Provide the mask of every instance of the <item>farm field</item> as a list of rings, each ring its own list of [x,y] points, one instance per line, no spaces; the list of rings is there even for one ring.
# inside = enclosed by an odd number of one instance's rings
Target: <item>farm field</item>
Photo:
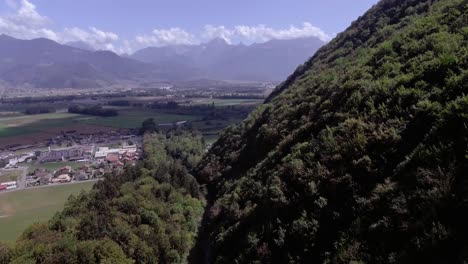
[[[0,183],[3,182],[16,181],[21,175],[21,171],[19,170],[4,170],[0,171]]]
[[[101,117],[64,113],[57,113],[34,115],[20,115],[4,117],[0,118],[0,147],[11,145],[12,143],[26,145],[35,143],[52,137],[58,135],[64,131],[76,131],[87,134],[119,129],[138,128],[145,119],[152,117],[158,123],[171,123],[185,120],[189,121],[201,118],[197,116],[158,113],[153,111],[123,110],[115,117]]]
[[[71,184],[43,187],[6,193],[0,193],[0,240],[5,241],[15,241],[28,226],[36,222],[47,221],[58,211],[62,210],[65,203],[70,195],[77,195],[83,190],[87,191],[91,189],[95,182],[86,182],[82,183]]]
[[[28,172],[32,172],[39,168],[46,169],[53,171],[55,171],[66,166],[69,166],[73,168],[74,169],[76,169],[83,165],[83,163],[77,162],[56,162],[52,163],[40,163],[29,166],[28,171]]]
[[[48,113],[50,114],[30,115],[21,115],[4,117],[0,118],[0,137],[5,137],[16,136],[35,133],[44,132],[51,128],[58,127],[65,127],[71,124],[73,124],[74,120],[78,115],[74,114],[64,113]]]
[[[119,116],[105,117],[84,115],[67,113],[65,109],[61,109],[60,112],[35,115],[26,115],[19,112],[3,111],[4,115],[0,115],[0,148],[9,147],[16,145],[33,145],[61,134],[66,131],[74,131],[85,134],[92,134],[117,130],[139,128],[144,120],[149,118],[153,118],[157,124],[164,124],[182,121],[191,121],[194,128],[201,131],[204,135],[206,140],[211,142],[216,138],[218,133],[224,129],[227,125],[238,122],[242,119],[237,116],[232,116],[226,115],[221,119],[206,119],[205,113],[187,111],[183,112],[158,110],[148,108],[136,107],[119,107],[111,106],[119,112]],[[232,106],[254,106],[264,101],[260,99],[221,99],[199,98],[191,100],[190,106],[212,105],[213,104],[218,108],[229,108]],[[152,100],[157,99],[152,97],[146,98],[138,98]]]
[[[135,128],[140,127],[143,121],[149,118],[153,118],[156,123],[170,123],[182,121],[191,121],[196,120],[202,118],[198,116],[188,115],[173,114],[159,113],[151,111],[128,110],[126,111],[120,111],[118,116],[110,117],[89,117],[81,119],[80,122],[87,124],[95,125],[106,126],[117,128]]]
[[[191,105],[209,105],[213,104],[216,106],[224,106],[245,105],[254,105],[263,103],[264,99],[215,99],[204,98],[200,99],[192,100]]]

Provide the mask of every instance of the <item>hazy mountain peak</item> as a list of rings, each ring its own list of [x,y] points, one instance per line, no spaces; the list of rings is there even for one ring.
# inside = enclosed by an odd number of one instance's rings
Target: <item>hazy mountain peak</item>
[[[141,77],[153,78],[152,70],[157,68],[131,59],[123,58],[110,51],[102,51],[92,52],[65,45],[62,45],[49,39],[41,38],[30,40],[20,40],[6,36],[0,36],[0,78],[13,86],[20,86],[26,84],[36,87],[45,88],[69,88],[92,87],[99,87],[124,80],[137,80],[136,76]],[[165,76],[156,76],[156,78]]]
[[[230,45],[224,38],[216,38],[208,42],[200,45],[185,46],[181,48],[177,46],[156,47],[148,48],[136,52],[130,57],[144,62],[156,64],[167,63],[180,66],[184,66],[185,69],[199,69],[198,73],[205,73],[194,77],[224,80],[274,81],[280,81],[287,77],[297,67],[313,55],[318,48],[326,44],[317,38],[309,38],[271,41],[249,45],[240,44],[238,45]]]
[[[6,34],[0,34],[0,40],[5,40],[3,41],[8,40],[16,40],[16,39]]]
[[[95,51],[95,50],[92,46],[85,42],[81,41],[71,41],[66,43],[65,44],[65,45],[77,48],[84,50],[91,51]]]
[[[30,40],[24,40],[16,39],[6,35],[0,35],[0,42],[0,71],[1,79],[15,85],[29,83],[37,87],[68,87],[66,83],[73,83],[75,87],[81,87],[81,80],[85,79],[87,88],[95,83],[105,84],[110,81],[129,80],[140,80],[142,75],[149,79],[154,78],[162,80],[175,81],[204,78],[219,80],[264,81],[280,81],[287,77],[291,72],[316,52],[324,43],[317,39],[305,39],[274,41],[252,45],[231,45],[221,38],[216,38],[207,43],[199,45],[183,45],[148,48],[138,51],[129,58],[120,56],[112,51],[92,51],[88,44],[81,42],[70,42],[64,45],[49,39],[41,38]],[[60,82],[52,76],[60,76]]]
[[[228,46],[229,44],[225,39],[218,37],[217,37],[206,43],[207,46]]]

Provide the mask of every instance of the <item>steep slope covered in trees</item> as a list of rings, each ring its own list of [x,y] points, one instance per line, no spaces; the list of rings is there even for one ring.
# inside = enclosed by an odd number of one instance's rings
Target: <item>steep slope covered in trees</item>
[[[466,215],[468,208],[468,4],[467,0],[382,0],[326,46],[276,89],[270,99],[239,126],[228,129],[215,144],[199,165],[199,181],[208,184],[213,203],[207,220],[211,249],[208,257],[219,263],[352,263],[461,263],[468,260],[468,219]]]

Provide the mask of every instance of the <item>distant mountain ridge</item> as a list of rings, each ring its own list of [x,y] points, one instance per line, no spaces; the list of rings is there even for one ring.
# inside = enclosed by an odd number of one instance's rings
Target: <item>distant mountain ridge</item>
[[[137,85],[150,82],[167,81],[173,82],[200,79],[249,81],[280,81],[284,79],[296,68],[316,52],[315,51],[325,43],[316,38],[310,38],[290,40],[274,40],[259,44],[245,45],[230,45],[221,39],[215,39],[207,43],[199,45],[181,45],[143,49],[130,56],[122,56],[110,51],[97,51],[84,42],[69,42],[63,45],[51,40],[43,38],[28,40],[17,39],[6,35],[0,35],[0,81],[15,86],[38,88],[96,88],[115,84],[130,83]]]
[[[87,43],[82,41],[71,41],[66,43],[65,44],[65,45],[81,49],[91,51],[96,51],[96,49]]]
[[[224,39],[216,38],[209,42],[198,45],[179,45],[160,47],[151,47],[140,50],[129,56],[132,58],[147,63],[176,65],[199,70],[204,76],[199,76],[207,78],[232,80],[271,81],[280,81],[286,78],[291,72],[315,53],[315,52],[326,43],[314,37],[285,40],[271,40],[264,43],[257,43],[250,45],[239,44],[237,45],[230,45]]]
[[[89,51],[61,44],[48,39],[42,38],[30,40],[22,40],[13,38],[5,35],[0,35],[0,79],[12,85],[25,85],[33,87],[50,88],[100,87],[106,85],[122,80],[138,80],[138,78],[149,76],[155,71],[157,67],[127,58],[123,58],[112,52],[108,51]]]

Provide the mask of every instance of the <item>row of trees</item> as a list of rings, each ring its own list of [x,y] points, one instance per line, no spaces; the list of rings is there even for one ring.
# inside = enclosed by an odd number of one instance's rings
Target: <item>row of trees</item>
[[[71,113],[81,114],[86,115],[91,115],[109,117],[118,115],[118,112],[114,109],[106,109],[99,105],[89,106],[83,106],[73,105],[68,108],[68,112]]]
[[[25,114],[30,115],[43,114],[48,113],[52,113],[56,112],[56,109],[54,107],[48,106],[30,106],[32,107],[27,107],[24,112]]]

